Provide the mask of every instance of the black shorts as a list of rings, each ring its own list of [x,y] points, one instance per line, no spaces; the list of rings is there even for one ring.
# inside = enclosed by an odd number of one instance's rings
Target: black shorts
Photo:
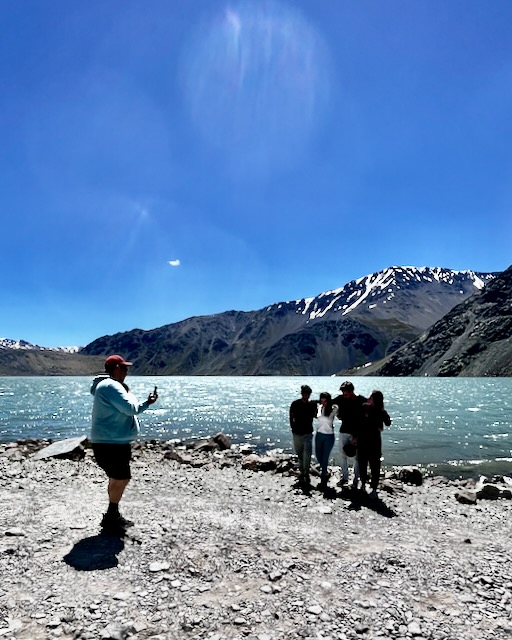
[[[103,469],[109,478],[120,480],[127,480],[131,479],[130,461],[131,461],[131,444],[92,443],[92,447],[96,462],[99,467]]]

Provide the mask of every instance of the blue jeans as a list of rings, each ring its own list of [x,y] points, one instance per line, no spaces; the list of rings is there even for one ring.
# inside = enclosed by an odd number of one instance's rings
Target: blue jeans
[[[312,451],[312,445],[313,433],[303,435],[293,434],[293,445],[298,457],[299,469],[301,476],[305,478],[309,476]]]
[[[334,445],[335,439],[334,433],[329,434],[317,432],[315,436],[315,455],[321,467],[321,477],[322,481],[326,481],[328,472],[327,469],[328,467],[329,457]]]

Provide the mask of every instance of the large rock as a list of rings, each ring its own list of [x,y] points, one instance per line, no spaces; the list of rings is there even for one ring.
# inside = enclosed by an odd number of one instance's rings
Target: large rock
[[[178,452],[173,447],[164,453],[163,459],[174,460],[181,464],[190,466],[195,468],[199,468],[208,464],[208,460],[201,456],[195,455],[191,455],[183,453]]]
[[[483,485],[481,489],[476,494],[479,499],[495,500],[499,498],[501,490],[497,485],[488,483]]]
[[[423,476],[419,468],[410,466],[401,468],[398,473],[398,478],[401,482],[418,486],[421,486],[423,482]]]
[[[455,493],[455,497],[458,502],[462,504],[476,504],[477,500],[477,493],[474,491],[464,489]]]
[[[264,471],[275,470],[277,466],[277,462],[276,459],[269,456],[260,456],[256,454],[251,454],[243,458],[242,463],[242,468],[249,469],[255,471]]]
[[[80,436],[55,442],[35,453],[32,458],[36,460],[44,459],[50,457],[68,458],[76,460],[81,459],[85,456],[85,452],[83,444],[88,438],[85,436]]]
[[[193,444],[192,448],[197,451],[204,451],[208,452],[220,450],[226,450],[231,449],[232,444],[230,438],[222,433],[220,432],[205,440],[202,440]]]

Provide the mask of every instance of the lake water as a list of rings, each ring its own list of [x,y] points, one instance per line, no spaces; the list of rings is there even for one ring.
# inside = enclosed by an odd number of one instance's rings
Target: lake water
[[[511,416],[512,378],[353,378],[356,392],[367,396],[374,389],[382,389],[393,424],[383,432],[383,466],[415,464],[452,476],[502,473],[512,476],[512,437]],[[330,377],[134,377],[126,379],[140,401],[157,385],[160,398],[157,403],[140,417],[142,439],[184,439],[208,436],[220,431],[230,436],[235,443],[252,443],[260,450],[279,448],[291,452],[288,412],[290,402],[299,396],[300,384],[310,384],[315,398],[323,390],[337,396],[342,379]],[[23,438],[48,438],[55,440],[88,433],[92,403],[90,392],[91,377],[0,377],[0,442],[13,441]],[[337,444],[333,453],[336,460]]]

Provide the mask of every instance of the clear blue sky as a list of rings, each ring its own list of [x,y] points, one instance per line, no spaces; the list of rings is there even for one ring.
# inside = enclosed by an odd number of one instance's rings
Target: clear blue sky
[[[296,0],[292,3],[201,0],[50,0],[0,0],[0,186],[2,287],[0,337],[26,340],[46,346],[83,345],[100,336],[136,328],[149,329],[190,317],[233,309],[254,310],[275,302],[312,296],[391,265],[438,266],[486,271],[500,271],[512,264],[512,2],[505,0]]]

